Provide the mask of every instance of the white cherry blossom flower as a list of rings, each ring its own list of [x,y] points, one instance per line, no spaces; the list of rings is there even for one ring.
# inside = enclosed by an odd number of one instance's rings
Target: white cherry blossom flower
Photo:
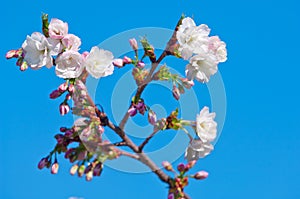
[[[197,134],[203,142],[209,142],[213,141],[216,137],[217,131],[217,124],[214,120],[216,115],[214,112],[212,113],[209,112],[209,108],[205,106],[200,112],[201,113],[197,115],[196,120],[196,132]]]
[[[188,59],[194,54],[202,53],[207,52],[208,44],[209,40],[208,34],[209,36],[210,31],[209,27],[207,25],[203,24],[196,26],[194,20],[188,17],[182,20],[182,24],[180,25],[176,35],[179,45],[179,49],[178,49],[181,54],[182,58],[186,60]]]
[[[67,35],[63,37],[62,42],[63,46],[68,50],[78,51],[81,44],[81,42],[80,38],[73,34],[67,34]]]
[[[195,160],[198,160],[199,158],[203,158],[209,154],[211,153],[211,152],[214,148],[212,144],[208,142],[205,142],[199,139],[195,139],[193,140],[192,140],[186,150],[185,155],[185,160],[186,158],[188,162]]]
[[[27,63],[32,69],[38,69],[46,65],[49,69],[53,64],[53,60],[52,56],[54,56],[58,54],[60,49],[57,42],[55,42],[49,38],[48,40],[43,34],[42,34],[38,32],[35,32],[30,35],[32,36],[27,36],[26,40],[22,43],[22,48],[25,54],[24,59]]]
[[[186,75],[189,80],[193,80],[195,79],[199,81],[200,82],[208,82],[210,78],[210,76],[215,74],[217,72],[218,68],[217,63],[218,63],[215,56],[210,54],[197,54],[199,55],[195,55],[190,59],[190,63],[186,66],[186,70],[185,71]]]
[[[86,56],[85,63],[86,70],[95,78],[98,78],[107,76],[112,74],[114,70],[113,61],[113,54],[109,51],[101,49],[100,49],[96,46],[91,49],[90,53]]]
[[[68,30],[68,24],[58,19],[54,18],[50,21],[48,28],[49,30],[49,34],[50,38],[57,39],[62,39],[66,34],[67,36]]]
[[[73,51],[69,50],[71,51],[66,51],[57,57],[56,62],[56,74],[57,76],[65,79],[68,78],[76,78],[80,76],[83,71],[84,68],[83,63],[83,58],[81,54],[76,51]]]
[[[226,46],[225,42],[221,41],[219,37],[217,36],[211,36],[213,37],[209,37],[209,43],[208,47],[209,51],[213,53],[215,55],[218,62],[225,62],[227,59],[227,53]]]

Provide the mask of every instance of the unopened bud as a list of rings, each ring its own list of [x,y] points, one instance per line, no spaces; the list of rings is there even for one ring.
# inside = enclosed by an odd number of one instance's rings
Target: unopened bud
[[[163,161],[162,164],[164,168],[168,171],[173,171],[172,165],[167,161]]]
[[[138,61],[137,66],[138,68],[143,69],[145,67],[145,63],[142,61]]]
[[[56,161],[53,165],[52,163],[51,170],[52,175],[53,174],[57,174],[58,173],[59,165]]]
[[[148,120],[150,124],[155,125],[156,121],[157,121],[157,117],[155,112],[151,110],[149,110],[148,113]]]
[[[136,108],[132,106],[132,108],[131,106],[128,110],[129,115],[132,117],[136,115],[137,113],[137,109]]]
[[[83,175],[85,170],[85,166],[83,165],[82,165],[78,168],[77,173],[79,177],[83,177],[81,176]]]
[[[194,83],[193,80],[189,80],[186,78],[182,78],[181,80],[183,84],[184,87],[188,89],[190,89],[193,85],[194,87]]]
[[[103,168],[103,165],[100,161],[95,167],[93,171],[93,175],[96,176],[100,176],[102,172]]]
[[[90,52],[86,51],[82,53],[82,57],[85,59],[89,54],[89,53]]]
[[[56,90],[52,91],[52,93],[50,94],[50,98],[53,99],[55,99],[59,97],[59,95],[60,97],[62,93],[58,90]]]
[[[60,132],[66,132],[67,130],[67,128],[65,127],[60,127]]]
[[[75,89],[74,85],[72,84],[71,83],[68,87],[68,91],[70,94],[74,94],[73,93]]]
[[[72,97],[69,92],[65,97],[65,100],[71,100]]]
[[[131,38],[133,39],[129,39],[130,47],[131,45],[132,49],[136,51],[137,49],[138,51],[138,46],[137,42],[135,38]]]
[[[28,65],[26,61],[23,61],[20,67],[21,72],[22,71],[26,71],[24,70],[28,69]]]
[[[180,96],[180,92],[178,88],[174,85],[172,91],[173,97],[177,100],[179,100]]]
[[[93,171],[89,171],[86,175],[86,181],[91,181],[93,177]]]
[[[123,62],[126,64],[131,64],[132,63],[132,59],[126,56],[123,58]]]
[[[55,139],[56,139],[58,144],[63,144],[64,140],[64,136],[61,134],[57,134],[55,135]]]
[[[200,171],[196,173],[193,177],[198,180],[202,180],[207,178],[208,176],[208,172],[204,171]]]
[[[178,164],[177,169],[179,172],[184,172],[185,170],[185,165],[183,163],[179,163],[181,164]]]
[[[63,115],[67,114],[70,110],[70,108],[68,104],[66,103],[62,103],[61,105],[60,103],[59,110],[61,115]]]
[[[38,166],[39,167],[37,168],[42,169],[46,166],[48,162],[48,158],[43,158],[39,161]]]
[[[72,175],[76,175],[75,174],[77,171],[79,166],[76,164],[72,166],[70,170],[70,174]]]
[[[20,56],[20,50],[11,50],[7,52],[6,55],[6,59],[17,58]]]
[[[190,160],[186,166],[186,169],[189,170],[190,169],[196,164],[197,160],[192,160],[191,162]]]
[[[66,81],[65,83],[63,83],[58,87],[58,91],[60,91],[62,93],[66,91],[68,87],[68,85]]]
[[[124,63],[122,59],[114,59],[113,61],[113,65],[119,68],[122,68],[124,65]]]

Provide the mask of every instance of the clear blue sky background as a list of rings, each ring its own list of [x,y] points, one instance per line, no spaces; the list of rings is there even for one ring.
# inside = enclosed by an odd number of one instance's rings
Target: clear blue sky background
[[[212,154],[199,162],[194,171],[204,169],[210,172],[209,179],[200,182],[192,181],[187,190],[192,198],[215,199],[251,199],[255,198],[272,199],[300,199],[300,169],[299,84],[300,24],[299,3],[295,0],[280,1],[276,0],[228,1],[181,0],[169,1],[106,1],[50,1],[17,0],[1,2],[1,38],[0,58],[2,75],[1,80],[0,149],[0,199],[68,199],[71,195],[88,199],[111,198],[166,198],[167,188],[152,174],[129,174],[106,168],[101,177],[88,182],[68,174],[69,164],[61,157],[61,169],[58,175],[51,175],[48,170],[39,171],[36,166],[40,158],[47,154],[55,143],[53,137],[61,125],[72,124],[72,117],[61,117],[56,109],[60,101],[49,101],[48,94],[62,82],[54,74],[53,70],[28,71],[21,73],[12,61],[6,61],[4,57],[6,51],[20,46],[27,35],[34,31],[40,31],[40,17],[42,12],[48,13],[51,17],[56,17],[68,22],[71,32],[81,37],[83,43],[81,49],[87,50],[113,35],[126,30],[139,27],[162,27],[172,29],[182,12],[195,17],[196,22],[208,24],[228,45],[228,61],[219,67],[225,84],[227,99],[227,113],[226,122],[221,136]],[[111,78],[107,80],[113,83],[115,79]]]

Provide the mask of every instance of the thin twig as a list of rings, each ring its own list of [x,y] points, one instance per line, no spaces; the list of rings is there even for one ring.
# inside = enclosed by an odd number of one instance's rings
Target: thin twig
[[[145,145],[149,142],[152,137],[154,137],[157,132],[159,132],[159,130],[154,130],[143,142],[139,147],[140,152],[142,152],[144,147],[145,147]]]
[[[116,146],[127,146],[127,143],[124,141],[120,141],[122,142],[117,142],[112,145]]]
[[[135,154],[130,153],[125,151],[119,151],[122,153],[120,154],[134,159],[139,160],[139,156]]]

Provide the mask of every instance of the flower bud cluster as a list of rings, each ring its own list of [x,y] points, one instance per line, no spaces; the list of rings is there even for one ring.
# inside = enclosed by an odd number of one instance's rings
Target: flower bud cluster
[[[188,164],[180,163],[177,166],[177,173],[169,162],[165,161],[162,163],[163,167],[168,171],[175,173],[175,177],[176,178],[172,179],[172,183],[170,187],[169,192],[168,198],[172,198],[175,199],[180,198],[184,198],[184,189],[188,184],[188,178],[193,178],[199,180],[201,180],[207,178],[208,174],[208,173],[204,171],[200,171],[193,175],[188,175],[187,172],[192,168],[193,168],[196,163],[196,160],[194,160],[187,163]]]
[[[60,104],[59,109],[60,114],[63,115],[67,114],[70,110],[70,105],[69,107],[68,101],[72,99],[72,95],[73,95],[75,89],[74,84],[74,80],[67,80],[67,81],[63,83],[55,90],[50,93],[50,99],[55,99],[59,97],[66,92],[68,93],[65,96],[65,97],[64,101]]]
[[[86,181],[91,181],[94,176],[100,176],[102,172],[103,168],[103,163],[96,159],[92,162],[88,163],[88,165],[82,164],[80,166],[77,164],[75,164],[71,167],[70,172],[71,175],[75,175],[77,172],[78,177],[82,177],[84,174],[85,176]]]
[[[128,112],[131,117],[135,116],[138,112],[143,115],[144,115],[144,114],[148,109],[146,105],[145,104],[143,99],[139,99],[139,101],[138,99],[136,103],[135,100],[132,100],[130,108],[129,107]],[[154,114],[152,118],[154,121]]]

